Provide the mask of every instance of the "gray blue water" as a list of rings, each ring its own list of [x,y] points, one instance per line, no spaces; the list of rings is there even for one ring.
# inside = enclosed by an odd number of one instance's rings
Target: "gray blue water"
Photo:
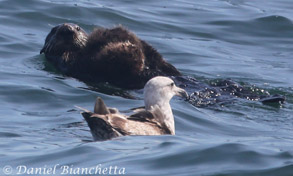
[[[0,175],[7,173],[27,175],[36,168],[56,168],[55,172],[47,175],[61,175],[62,167],[68,166],[77,173],[78,168],[99,167],[105,169],[115,166],[127,175],[210,175],[293,176],[293,9],[292,0],[209,0],[140,1],[132,0],[104,0],[100,1],[88,0],[77,1],[33,0],[0,0]],[[96,26],[109,27],[122,24],[158,49],[165,59],[179,69],[184,75],[188,75],[200,80],[230,79],[236,82],[257,87],[271,93],[284,95],[287,99],[284,105],[276,106],[265,105],[258,102],[239,99],[230,104],[225,104],[216,108],[212,107],[198,108],[176,97],[171,102],[175,118],[176,128],[176,136],[151,136],[123,137],[103,142],[93,142],[88,126],[74,106],[76,105],[91,109],[97,96],[103,97],[107,105],[123,110],[144,105],[142,99],[128,99],[110,92],[97,90],[76,79],[64,76],[54,69],[39,52],[51,27],[64,22],[76,23],[89,32]],[[128,94],[141,98],[141,91],[127,91]],[[40,173],[35,175],[46,175]]]

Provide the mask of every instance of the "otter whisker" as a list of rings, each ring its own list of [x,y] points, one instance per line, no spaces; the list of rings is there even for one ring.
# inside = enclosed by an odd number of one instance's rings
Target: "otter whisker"
[[[50,43],[46,50],[46,52],[51,52],[52,48],[53,48],[53,44],[51,43]]]

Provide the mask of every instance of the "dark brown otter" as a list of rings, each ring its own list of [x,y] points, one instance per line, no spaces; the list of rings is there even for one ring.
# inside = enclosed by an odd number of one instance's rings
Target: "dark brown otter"
[[[77,25],[75,24],[65,23],[54,27],[50,32],[46,38],[45,43],[40,53],[44,53],[47,59],[55,65],[64,73],[69,74],[76,70],[75,68],[79,65],[81,61],[80,61],[83,50],[85,48],[88,36],[86,32]]]
[[[152,78],[159,75],[166,76],[178,76],[182,74],[173,66],[165,61],[159,53],[151,46],[144,41],[139,39],[136,35],[121,26],[116,27],[111,29],[99,28],[96,29],[88,36],[85,31],[75,24],[69,24],[65,23],[54,27],[48,35],[43,48],[40,53],[45,53],[46,58],[52,62],[63,72],[68,75],[75,77],[84,81],[97,82],[103,81],[108,82],[123,88],[142,88],[147,81]]]

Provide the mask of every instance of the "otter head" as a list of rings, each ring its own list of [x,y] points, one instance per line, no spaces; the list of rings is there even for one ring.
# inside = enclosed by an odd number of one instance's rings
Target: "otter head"
[[[68,23],[64,23],[54,27],[47,36],[45,42],[45,43],[40,53],[45,53],[46,56],[57,57],[62,57],[71,53],[77,52],[84,48],[86,44],[87,40],[87,34],[82,28],[75,24]]]

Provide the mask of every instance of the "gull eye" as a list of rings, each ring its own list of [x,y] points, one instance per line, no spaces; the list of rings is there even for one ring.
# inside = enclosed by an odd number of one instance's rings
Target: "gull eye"
[[[77,31],[80,31],[80,27],[78,25],[76,28]]]
[[[171,83],[170,86],[172,87],[176,84],[173,83]]]

